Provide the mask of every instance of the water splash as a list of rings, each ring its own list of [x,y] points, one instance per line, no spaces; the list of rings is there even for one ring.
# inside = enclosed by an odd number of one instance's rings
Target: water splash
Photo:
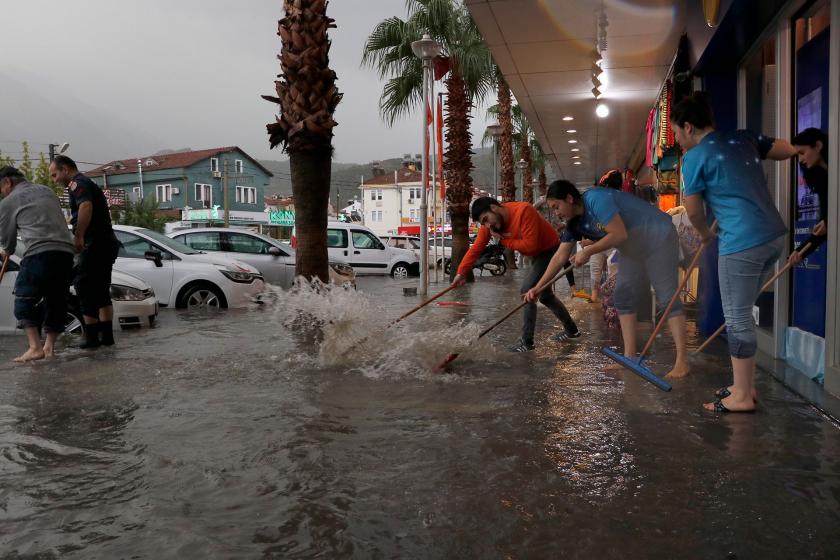
[[[451,352],[462,354],[460,360],[486,360],[495,356],[496,352],[488,341],[478,339],[482,326],[465,321],[450,322],[443,325],[419,314],[402,322],[391,325],[394,312],[376,304],[373,296],[357,290],[306,282],[299,278],[291,290],[270,287],[262,299],[274,322],[282,324],[295,335],[302,337],[303,347],[308,343],[313,344],[317,350],[314,356],[305,357],[301,354],[290,357],[291,362],[318,366],[324,368],[341,368],[375,378],[411,377],[437,375],[436,366]]]

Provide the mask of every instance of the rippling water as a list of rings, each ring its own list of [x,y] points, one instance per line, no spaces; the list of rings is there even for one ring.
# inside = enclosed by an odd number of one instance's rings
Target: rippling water
[[[0,558],[740,558],[837,558],[840,514],[840,430],[763,374],[759,383],[761,407],[757,414],[716,418],[699,411],[699,404],[728,379],[724,358],[710,354],[694,361],[695,374],[665,394],[628,373],[607,372],[598,346],[619,341],[604,329],[595,308],[579,299],[569,304],[586,337],[561,345],[545,340],[559,325],[541,309],[535,354],[511,355],[498,350],[517,338],[521,319],[518,315],[473,347],[476,334],[516,302],[514,279],[506,275],[454,293],[467,307],[429,307],[389,330],[386,323],[420,300],[401,296],[402,285],[389,279],[361,280],[359,293],[278,295],[264,308],[207,315],[164,311],[156,329],[122,333],[116,348],[92,353],[66,349],[59,361],[16,367],[7,363],[23,345],[23,338],[3,337],[0,358]],[[449,375],[431,374],[430,368],[453,350],[465,352]],[[656,371],[665,371],[673,355],[663,337],[651,359]],[[296,311],[325,326],[321,336],[305,328]]]

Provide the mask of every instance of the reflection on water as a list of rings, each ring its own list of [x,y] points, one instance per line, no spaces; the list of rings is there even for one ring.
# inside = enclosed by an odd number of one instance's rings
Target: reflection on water
[[[116,348],[93,353],[65,350],[61,361],[17,367],[8,364],[22,340],[5,338],[0,355],[0,558],[726,558],[730,552],[741,558],[837,558],[840,481],[840,431],[832,424],[762,375],[759,413],[714,418],[697,406],[728,377],[725,356],[706,355],[695,362],[695,374],[666,394],[626,372],[606,371],[599,345],[619,343],[615,334],[604,332],[597,308],[577,299],[569,305],[585,336],[562,345],[547,340],[559,325],[540,311],[536,353],[514,356],[498,350],[517,338],[522,317],[515,317],[470,349],[477,333],[516,303],[516,277],[485,278],[457,294],[467,307],[429,307],[388,330],[385,325],[420,299],[402,297],[402,285],[389,279],[360,279],[360,292],[275,294],[261,308],[218,313],[164,312],[156,329],[123,333]],[[449,352],[468,350],[447,376],[429,372]],[[664,336],[650,359],[663,372],[674,356]],[[323,333],[302,327],[322,323]]]

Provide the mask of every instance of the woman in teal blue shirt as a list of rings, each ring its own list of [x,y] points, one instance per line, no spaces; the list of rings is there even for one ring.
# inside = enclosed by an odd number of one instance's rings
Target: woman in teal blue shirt
[[[744,130],[721,132],[715,130],[713,112],[705,93],[698,92],[677,104],[670,113],[671,126],[677,141],[685,152],[682,167],[686,210],[693,225],[705,241],[716,235],[708,227],[704,206],[708,206],[718,223],[719,253],[718,273],[734,380],[733,385],[716,391],[716,400],[703,406],[708,410],[718,412],[752,412],[755,408],[755,392],[753,380],[757,345],[752,310],[765,278],[770,274],[783,249],[786,227],[770,196],[761,163],[765,159],[782,160],[794,157],[797,151],[785,140],[770,138]]]

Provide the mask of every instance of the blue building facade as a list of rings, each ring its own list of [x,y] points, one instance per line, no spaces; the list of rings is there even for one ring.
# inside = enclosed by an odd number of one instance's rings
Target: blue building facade
[[[227,185],[227,196],[228,210],[232,212],[263,212],[265,190],[273,174],[237,146],[173,153],[114,161],[85,173],[108,191],[123,190],[127,199],[133,201],[150,198],[156,201],[160,210],[169,211],[182,210],[225,209],[225,181]]]

